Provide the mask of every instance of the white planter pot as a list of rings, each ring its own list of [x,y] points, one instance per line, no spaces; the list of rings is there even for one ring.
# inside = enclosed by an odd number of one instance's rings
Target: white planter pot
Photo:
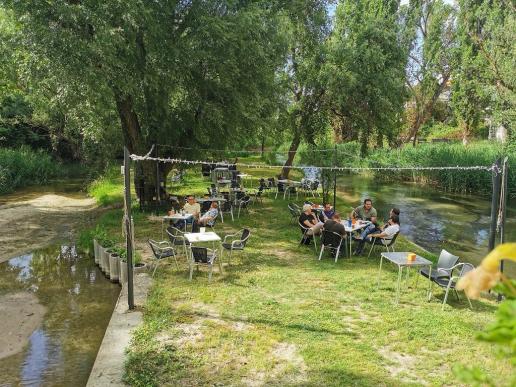
[[[128,273],[127,266],[127,262],[120,260],[120,269],[119,282],[122,286],[123,285],[126,283],[127,283]]]
[[[99,264],[100,260],[99,247],[100,246],[96,239],[93,239],[94,250],[95,264]]]
[[[102,256],[102,270],[106,276],[107,277],[109,278],[109,261],[110,253],[109,249],[104,249]]]
[[[109,259],[109,268],[110,278],[111,282],[118,282],[119,278],[119,266],[118,262],[119,260],[119,256],[115,254],[110,254]]]
[[[103,246],[99,244],[98,245],[98,252],[99,256],[98,258],[99,260],[98,265],[101,271],[104,272],[103,266],[104,262],[103,258],[104,254],[104,250],[105,250]]]
[[[136,274],[143,273],[147,271],[148,269],[147,265],[144,263],[139,263],[139,264],[133,267],[133,273]]]

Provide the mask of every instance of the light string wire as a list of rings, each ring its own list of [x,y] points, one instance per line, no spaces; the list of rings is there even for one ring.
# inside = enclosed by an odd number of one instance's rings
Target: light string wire
[[[191,150],[195,150],[209,152],[214,152],[237,153],[247,153],[262,154],[262,151],[252,150],[243,150],[221,149],[203,148],[199,148],[179,146],[162,144],[156,144],[157,147],[162,147],[174,149]],[[293,151],[287,150],[284,151],[280,150],[264,150],[263,153],[272,153],[276,154],[289,153],[294,153],[306,151],[311,152],[335,152],[343,153],[347,154],[351,156],[355,156],[345,150],[337,148],[338,149],[330,148],[324,149],[315,149],[297,150]]]
[[[421,171],[444,170],[492,171],[496,173],[500,173],[500,168],[495,164],[488,166],[448,166],[430,167],[418,166],[396,167],[352,167],[318,166],[289,166],[288,169],[298,169],[302,170],[310,168],[316,168],[321,170],[340,171],[350,171],[354,172],[363,171]],[[280,169],[285,167],[282,165],[269,165],[244,163],[236,162],[238,163],[215,162],[196,160],[190,160],[175,158],[170,158],[152,157],[148,155],[142,156],[131,154],[130,157],[133,161],[153,161],[167,163],[194,165],[210,165],[214,164],[219,166],[228,165],[234,165],[247,168],[265,169]]]

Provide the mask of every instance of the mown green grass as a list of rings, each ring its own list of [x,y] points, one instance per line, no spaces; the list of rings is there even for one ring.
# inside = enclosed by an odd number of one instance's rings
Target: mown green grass
[[[466,300],[458,301],[451,297],[450,304],[441,312],[442,293],[439,289],[431,302],[426,302],[426,283],[420,279],[418,288],[404,287],[399,307],[393,304],[396,273],[392,267],[385,267],[380,287],[376,288],[379,252],[369,259],[364,257],[342,258],[336,263],[327,256],[321,261],[317,261],[313,246],[299,246],[300,231],[290,220],[285,201],[266,198],[263,204],[255,204],[248,215],[217,225],[216,232],[222,236],[248,226],[253,233],[244,254],[235,254],[230,267],[224,257],[224,274],[215,273],[212,282],[208,284],[206,271],[195,272],[193,282],[188,281],[186,258],[182,257],[179,271],[172,265],[159,267],[148,301],[144,307],[144,324],[136,330],[127,358],[125,381],[136,386],[187,385],[342,385],[456,385],[461,383],[451,370],[455,364],[483,369],[496,385],[510,385],[515,381],[509,361],[498,359],[493,345],[475,340],[475,335],[492,321],[496,304],[490,301],[474,302],[474,310],[468,309]],[[160,238],[161,221],[135,210],[135,230],[138,248],[145,250],[144,243],[147,237]],[[190,171],[183,185],[175,187],[179,193],[203,193],[208,183],[201,180],[199,171]],[[101,221],[110,229],[119,233],[121,210],[114,210]],[[397,251],[415,251],[435,261],[435,256],[422,251],[401,236],[397,245]],[[272,170],[250,171],[256,176],[273,176]],[[349,204],[338,199],[337,206],[347,209]]]
[[[123,175],[121,175],[119,166],[112,166],[106,170],[107,171],[89,184],[87,189],[89,196],[93,197],[99,205],[106,206],[118,204],[119,205],[123,203],[124,188],[123,181]]]

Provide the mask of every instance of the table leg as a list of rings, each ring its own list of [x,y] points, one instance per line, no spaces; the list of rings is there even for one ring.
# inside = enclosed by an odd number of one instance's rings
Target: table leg
[[[219,212],[221,216],[221,222],[224,223],[223,213],[224,212],[220,210],[221,208],[220,201],[216,203],[218,203]]]
[[[164,220],[162,217],[162,221],[161,236],[161,240],[163,240],[164,230]]]
[[[399,267],[397,284],[395,304],[398,305],[399,301],[401,284],[402,272],[403,267],[401,266],[397,266]]]
[[[351,244],[352,242],[352,233],[348,233],[349,243],[348,242],[349,248],[349,253],[348,257],[351,258],[352,252]]]
[[[429,271],[429,275],[428,280],[429,284],[428,289],[428,301],[430,301],[431,297],[432,286],[431,275],[432,266],[430,264],[428,267]]]
[[[410,267],[407,266],[406,269],[407,271],[405,280],[406,282],[406,287],[409,288],[409,275]]]
[[[383,258],[383,254],[381,254],[381,258],[380,263],[378,275],[377,288],[378,291],[380,284],[381,271],[382,269]]]

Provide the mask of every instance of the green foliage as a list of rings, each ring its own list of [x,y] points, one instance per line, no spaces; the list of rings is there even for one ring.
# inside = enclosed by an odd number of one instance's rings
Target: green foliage
[[[384,2],[371,0],[356,2],[340,2],[337,8],[334,31],[330,42],[329,57],[326,70],[329,78],[328,87],[329,103],[336,119],[340,122],[341,131],[344,138],[351,136],[360,141],[362,154],[366,153],[370,140],[375,139],[377,144],[381,145],[385,137],[390,143],[394,142],[400,126],[399,122],[405,99],[405,70],[407,51],[400,38],[401,28],[397,2],[393,1]]]
[[[23,147],[18,149],[12,149],[0,148],[0,194],[7,193],[24,186],[44,184],[48,183],[51,178],[61,176],[66,172],[59,163],[53,160],[50,155],[43,151],[34,151],[27,147]]]
[[[503,148],[496,144],[485,142],[477,142],[466,147],[461,144],[421,144],[417,147],[407,146],[393,150],[379,150],[370,155],[365,161],[366,166],[429,166],[491,166],[497,158],[501,156],[504,152]],[[486,171],[442,170],[437,171],[384,171],[374,172],[379,179],[415,181],[433,184],[444,190],[459,192],[474,192],[480,194],[491,194],[491,173]],[[510,194],[516,195],[516,172],[509,170],[508,186]],[[510,159],[516,159],[516,154],[510,153]]]
[[[87,190],[89,195],[94,198],[98,204],[103,206],[112,205],[123,205],[123,178],[120,173],[120,166],[108,166],[105,171],[105,173],[101,175],[96,179],[90,183]]]
[[[437,122],[430,126],[423,128],[422,127],[421,136],[426,138],[427,140],[447,138],[445,139],[458,139],[462,138],[462,133],[461,128],[441,122]]]

